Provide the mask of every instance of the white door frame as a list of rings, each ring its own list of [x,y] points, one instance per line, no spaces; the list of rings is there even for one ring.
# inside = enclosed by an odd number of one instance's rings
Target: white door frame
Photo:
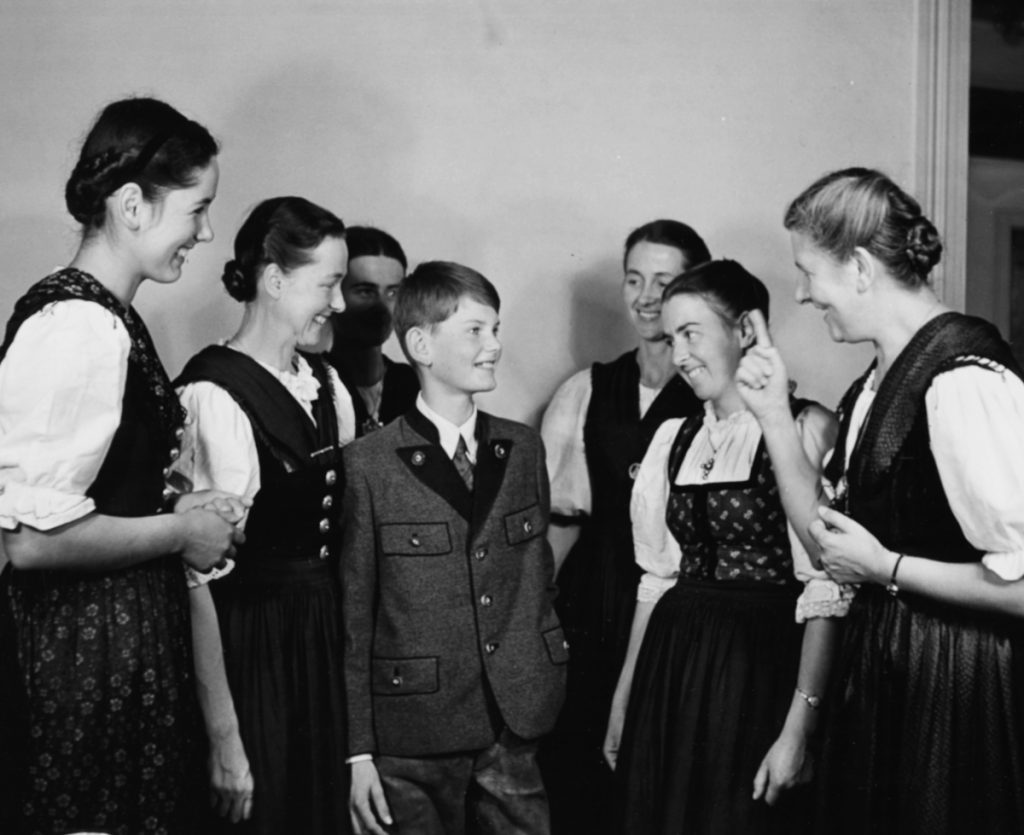
[[[916,191],[925,213],[936,224],[944,244],[943,258],[933,278],[939,297],[955,309],[964,311],[966,274],[967,230],[968,127],[970,70],[970,2],[966,0],[917,0],[919,47],[917,71],[919,97],[915,171]]]

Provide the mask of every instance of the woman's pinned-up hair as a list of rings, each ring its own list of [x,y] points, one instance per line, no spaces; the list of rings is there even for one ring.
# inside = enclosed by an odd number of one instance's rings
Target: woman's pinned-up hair
[[[313,260],[313,252],[327,237],[344,238],[346,230],[343,222],[331,212],[301,197],[285,196],[264,200],[251,211],[236,235],[234,243],[234,257],[225,264],[222,280],[229,294],[239,302],[254,301],[259,276],[263,268],[270,264],[275,264],[286,272],[309,263]]]
[[[662,295],[663,304],[673,297],[686,294],[699,295],[720,316],[729,324],[734,324],[746,313],[754,309],[760,310],[767,322],[769,315],[769,294],[765,284],[736,261],[722,259],[705,262],[679,275],[666,286]]]
[[[645,224],[633,230],[626,239],[624,250],[624,260],[635,245],[644,242],[658,244],[675,248],[682,253],[686,269],[711,260],[711,255],[703,239],[693,228],[679,221],[668,219],[659,219]]]
[[[105,106],[86,137],[78,161],[65,186],[65,200],[69,213],[90,232],[102,227],[106,216],[106,199],[127,182],[137,183],[147,201],[154,201],[168,190],[191,187],[197,180],[197,172],[205,168],[218,153],[218,145],[206,128],[183,115],[170,105],[156,99],[139,97],[121,100]]]
[[[814,244],[838,261],[846,261],[859,246],[878,258],[896,279],[911,288],[927,282],[930,271],[941,260],[942,244],[935,226],[923,214],[917,201],[879,171],[863,168],[848,168],[825,175],[810,186],[789,205],[784,218],[785,228],[808,236]]]

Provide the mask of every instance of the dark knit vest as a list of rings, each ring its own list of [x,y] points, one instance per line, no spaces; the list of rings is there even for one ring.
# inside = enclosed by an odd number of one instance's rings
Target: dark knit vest
[[[337,554],[340,499],[342,488],[341,455],[331,383],[325,365],[318,356],[304,355],[321,387],[312,407],[316,426],[280,381],[251,357],[224,346],[210,346],[192,358],[174,384],[180,386],[202,381],[214,382],[231,396],[249,419],[255,440],[260,471],[260,487],[246,521],[246,542],[238,549],[237,581],[245,575],[247,566],[262,560],[297,560],[324,559]]]
[[[866,527],[890,550],[951,562],[976,561],[980,553],[968,542],[948,503],[930,446],[925,397],[935,377],[968,364],[1022,376],[1016,361],[995,328],[984,320],[949,312],[927,322],[903,349],[880,384],[856,444],[848,471],[845,459],[846,440],[854,404],[874,365],[845,393],[839,408],[840,431],[833,455],[825,471],[826,479],[838,487],[835,506]],[[963,426],[965,436],[977,428]]]

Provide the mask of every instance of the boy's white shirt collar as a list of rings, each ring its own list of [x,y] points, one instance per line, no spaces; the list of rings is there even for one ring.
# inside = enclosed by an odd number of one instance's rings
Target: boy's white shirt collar
[[[476,464],[477,443],[475,433],[478,411],[474,403],[470,417],[462,425],[457,425],[430,408],[420,392],[417,396],[416,407],[438,429],[440,445],[450,459],[454,456],[460,434],[465,441],[468,457],[471,463]]]

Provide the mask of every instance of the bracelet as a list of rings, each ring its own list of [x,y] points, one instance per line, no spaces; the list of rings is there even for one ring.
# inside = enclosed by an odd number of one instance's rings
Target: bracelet
[[[899,587],[896,580],[899,567],[901,562],[905,555],[901,553],[897,555],[897,557],[892,572],[889,583],[884,587],[887,593],[894,597],[898,595],[899,591]]]
[[[808,693],[799,687],[797,686],[795,691],[812,709],[817,710],[821,707],[821,697],[814,695]]]

